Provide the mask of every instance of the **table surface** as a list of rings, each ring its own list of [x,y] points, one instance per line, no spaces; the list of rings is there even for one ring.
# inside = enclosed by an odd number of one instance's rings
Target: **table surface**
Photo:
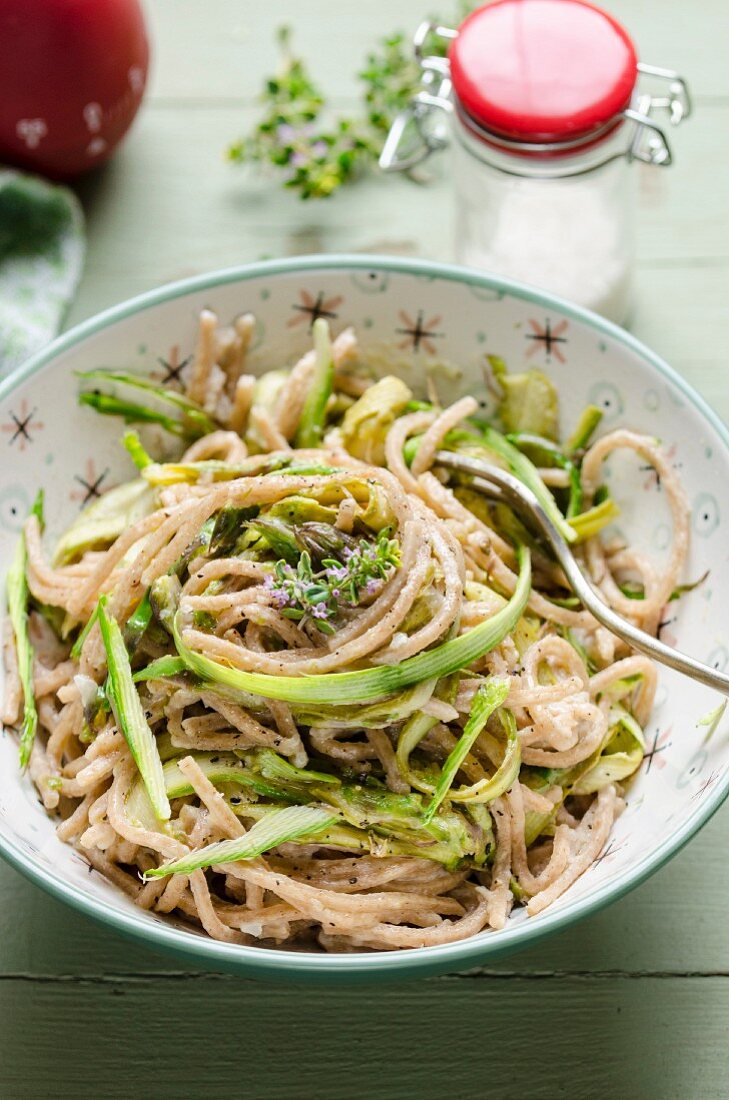
[[[0,1091],[3,1097],[121,1097],[136,1092],[189,1097],[244,1092],[254,1098],[426,1097],[443,1095],[689,1097],[728,1096],[726,1028],[729,1005],[729,875],[716,854],[729,839],[729,808],[725,807],[682,854],[629,897],[537,947],[467,974],[387,987],[355,989],[292,989],[191,970],[116,937],[41,892],[4,864],[0,865]],[[356,93],[353,77],[370,42],[384,32],[415,27],[429,5],[423,0],[399,0],[395,15],[386,0],[298,0],[263,5],[247,0],[155,0],[147,5],[155,55],[150,91],[135,127],[112,164],[80,187],[88,215],[89,249],[85,275],[69,322],[171,279],[264,257],[318,251],[379,251],[450,259],[450,193],[446,175],[425,188],[396,177],[366,181],[322,204],[307,203],[224,162],[223,149],[252,123],[262,77],[274,68],[273,29],[288,21],[336,106],[348,107]],[[726,381],[726,303],[729,296],[729,220],[726,214],[729,117],[729,7],[724,0],[701,0],[692,7],[674,0],[611,0],[608,7],[633,30],[644,60],[677,68],[689,77],[695,94],[696,114],[675,138],[676,162],[671,171],[641,172],[638,281],[633,330],[688,378],[720,414],[729,419],[729,388]]]

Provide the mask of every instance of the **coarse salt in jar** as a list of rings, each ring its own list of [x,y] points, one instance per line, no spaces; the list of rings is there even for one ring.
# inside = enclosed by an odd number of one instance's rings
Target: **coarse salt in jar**
[[[691,112],[687,85],[675,72],[640,64],[628,33],[609,14],[581,0],[497,0],[473,12],[457,31],[425,22],[415,35],[415,50],[422,69],[422,89],[393,125],[379,161],[385,170],[410,169],[451,140],[456,198],[456,257],[459,262],[537,285],[622,323],[630,312],[634,238],[634,161],[663,166],[671,163],[670,145],[655,116],[662,113],[675,125]]]

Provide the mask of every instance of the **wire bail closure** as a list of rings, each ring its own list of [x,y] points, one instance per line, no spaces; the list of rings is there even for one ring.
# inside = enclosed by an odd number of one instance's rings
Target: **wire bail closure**
[[[389,131],[379,159],[380,168],[386,172],[409,171],[449,143],[447,118],[454,113],[453,91],[448,57],[425,53],[426,46],[433,37],[451,43],[458,35],[458,30],[425,20],[416,30],[413,40],[413,50],[421,70],[421,87],[408,106],[396,116]],[[673,160],[671,146],[665,130],[653,117],[654,112],[668,113],[668,123],[675,126],[691,115],[692,107],[688,83],[675,71],[638,62],[638,73],[654,84],[661,83],[657,95],[636,88],[631,105],[614,119],[631,123],[627,145],[621,150],[608,154],[603,163],[620,157],[666,168]],[[574,142],[529,143],[510,140],[481,128],[474,120],[469,120],[469,129],[504,153],[552,155],[579,151],[579,147],[593,143],[598,135],[593,134]]]
[[[453,110],[450,68],[447,57],[424,54],[426,42],[432,35],[449,42],[457,37],[458,31],[430,21],[424,21],[418,27],[413,38],[414,55],[420,66],[422,88],[414,97],[411,103],[396,115],[389,131],[379,158],[379,165],[385,171],[407,171],[418,165],[434,152],[447,146],[448,140],[446,118]],[[414,149],[410,152],[400,153],[400,147],[405,141],[408,132],[413,132],[416,140]],[[439,119],[436,111],[445,112]]]

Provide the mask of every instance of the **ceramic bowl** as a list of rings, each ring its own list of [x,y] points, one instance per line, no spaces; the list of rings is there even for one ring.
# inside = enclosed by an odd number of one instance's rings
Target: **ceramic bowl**
[[[710,573],[700,588],[667,608],[661,638],[723,670],[729,660],[726,609],[729,604],[724,518],[729,515],[729,433],[704,402],[672,369],[630,335],[594,315],[530,288],[460,268],[390,258],[327,256],[262,263],[200,277],[156,290],[108,311],[70,331],[0,385],[0,575],[4,573],[23,520],[39,487],[45,488],[49,537],[59,533],[90,497],[132,474],[120,441],[122,424],[77,406],[74,371],[98,366],[132,368],[163,379],[175,354],[184,359],[193,349],[198,311],[208,305],[226,321],[245,309],[258,318],[252,361],[257,371],[291,362],[307,347],[313,317],[328,316],[335,331],[353,323],[368,358],[382,370],[396,371],[417,388],[430,370],[444,399],[472,392],[488,407],[490,399],[484,380],[485,355],[498,353],[514,369],[540,366],[552,377],[560,393],[562,424],[568,431],[588,401],[604,410],[604,429],[624,425],[659,436],[681,476],[691,503],[692,544],[686,579]],[[505,929],[449,945],[406,951],[332,955],[244,947],[216,942],[171,919],[140,911],[55,836],[54,823],[41,809],[30,779],[19,774],[16,740],[7,732],[0,739],[0,850],[10,862],[44,889],[116,930],[210,968],[296,980],[363,980],[462,969],[524,946],[612,902],[664,864],[710,817],[729,791],[729,740],[722,722],[709,739],[699,721],[721,701],[710,690],[673,673],[661,672],[657,705],[647,728],[647,756],[605,852],[568,892],[538,918],[515,914]],[[622,508],[619,527],[660,559],[671,537],[666,506],[656,476],[637,461],[613,459],[607,473]]]

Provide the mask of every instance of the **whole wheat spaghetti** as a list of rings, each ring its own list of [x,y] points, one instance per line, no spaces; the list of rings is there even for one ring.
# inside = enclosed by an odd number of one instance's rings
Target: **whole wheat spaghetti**
[[[226,943],[309,946],[330,951],[427,947],[503,927],[515,905],[535,916],[564,893],[597,857],[623,804],[621,787],[639,767],[656,684],[655,668],[598,625],[566,587],[562,574],[516,516],[432,465],[441,447],[483,455],[523,478],[558,517],[584,566],[611,606],[652,632],[678,583],[688,543],[687,505],[681,486],[653,440],[621,429],[591,442],[600,414],[588,409],[568,444],[534,422],[533,385],[557,398],[540,372],[509,376],[508,397],[493,423],[484,424],[471,397],[446,408],[418,400],[397,377],[374,380],[360,361],[355,334],[346,329],[331,344],[325,322],[314,325],[314,348],[293,367],[256,379],[245,371],[255,321],[247,314],[226,330],[208,309],[201,316],[199,345],[179,393],[122,372],[88,372],[80,400],[101,412],[156,423],[182,441],[179,461],[156,463],[133,432],[124,437],[139,474],[86,510],[61,539],[50,561],[43,547],[41,506],[29,517],[8,582],[3,721],[19,732],[22,759],[62,837],[144,908],[179,915]],[[674,535],[669,561],[661,569],[631,548],[599,537],[617,510],[602,483],[602,461],[618,447],[635,451],[659,473],[671,509]]]

